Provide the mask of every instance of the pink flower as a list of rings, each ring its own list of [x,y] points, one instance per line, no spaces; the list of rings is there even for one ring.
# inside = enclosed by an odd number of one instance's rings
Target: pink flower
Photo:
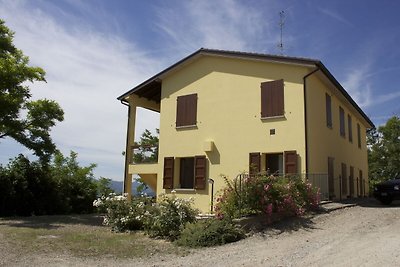
[[[264,191],[268,192],[267,191],[270,189],[270,184],[266,184],[265,186],[264,184]]]

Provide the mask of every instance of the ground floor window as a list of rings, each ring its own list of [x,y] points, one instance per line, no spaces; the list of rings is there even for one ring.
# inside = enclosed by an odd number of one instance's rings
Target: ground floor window
[[[298,156],[297,151],[293,150],[291,151],[287,151],[275,153],[263,153],[255,152],[249,153],[249,172],[251,176],[260,172],[278,176],[281,175],[298,174]]]
[[[180,158],[180,175],[179,173],[180,188],[187,189],[193,189],[194,187],[194,169],[195,171],[194,162],[194,157],[190,157],[186,158]]]
[[[183,158],[165,157],[164,160],[163,185],[163,189],[200,189],[202,190],[206,188],[207,172],[207,160],[205,156],[196,156],[194,157],[181,157]]]
[[[265,160],[266,165],[265,167],[267,174],[277,175],[281,175],[284,173],[283,166],[283,153],[275,153],[271,154],[266,154],[266,162]]]

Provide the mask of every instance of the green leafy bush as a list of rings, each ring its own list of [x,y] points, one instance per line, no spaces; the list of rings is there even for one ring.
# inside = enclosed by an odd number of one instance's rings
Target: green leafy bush
[[[145,214],[143,219],[145,232],[152,237],[158,237],[173,240],[177,239],[187,223],[195,222],[198,211],[192,208],[192,200],[181,199],[174,196],[170,197],[164,195],[160,197],[159,202],[151,206],[148,213]]]
[[[129,201],[126,194],[122,195],[117,195],[114,193],[110,193],[108,197],[103,196],[93,202],[93,206],[97,207],[99,209],[104,210],[105,208],[106,213],[103,222],[104,225],[111,226],[112,230],[119,232],[130,230],[138,230],[143,229],[143,219],[152,201],[150,199],[142,197],[137,197]]]
[[[226,220],[208,219],[206,220],[201,220],[194,223],[187,224],[186,228],[182,232],[180,236],[176,241],[176,244],[180,246],[195,247],[206,247],[226,244],[227,243],[235,242],[244,238],[245,236],[244,231],[237,227],[237,226]]]
[[[224,218],[230,219],[237,218],[241,216],[266,213],[267,218],[272,218],[272,213],[281,216],[302,216],[306,210],[316,208],[319,202],[319,193],[317,189],[313,188],[311,184],[304,182],[301,178],[296,176],[287,177],[267,176],[259,175],[257,176],[247,177],[238,185],[238,181],[232,182],[226,179],[227,186],[217,198],[216,211],[216,217],[221,219]]]

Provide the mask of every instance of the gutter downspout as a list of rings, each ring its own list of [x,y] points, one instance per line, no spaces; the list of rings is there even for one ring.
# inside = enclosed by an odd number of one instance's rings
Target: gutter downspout
[[[127,101],[125,100],[121,100],[121,104],[128,106],[128,119],[127,128],[126,141],[125,158],[125,165],[124,174],[123,189],[123,193],[128,193],[130,194],[132,192],[126,192],[125,188],[126,186],[125,182],[127,178],[128,164],[129,164],[128,161],[128,139],[130,123],[130,115],[131,107]]]
[[[317,68],[312,71],[303,77],[303,84],[304,88],[303,92],[304,102],[304,115],[305,135],[305,157],[306,155],[305,164],[305,172],[307,175],[308,171],[308,160],[309,158],[308,153],[309,155],[308,148],[308,133],[307,114],[307,105],[306,90],[307,88],[306,83],[306,79],[313,74],[320,70],[320,68],[317,64]]]

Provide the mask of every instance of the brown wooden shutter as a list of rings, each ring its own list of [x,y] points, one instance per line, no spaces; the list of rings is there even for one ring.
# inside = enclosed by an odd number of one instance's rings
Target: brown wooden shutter
[[[197,123],[197,94],[190,94],[192,95],[178,96],[177,99],[177,106],[176,121],[176,125],[177,127],[184,126],[189,126],[196,125]]]
[[[326,122],[328,127],[332,127],[332,115],[331,100],[331,96],[328,94],[326,94]]]
[[[284,116],[284,84],[283,79],[274,81],[261,83],[261,117],[265,118],[266,117]]]
[[[195,166],[195,184],[194,188],[197,189],[205,189],[206,187],[206,170],[207,160],[205,156],[195,156],[194,162]]]
[[[164,164],[163,183],[163,188],[166,189],[173,189],[174,170],[174,158],[172,157],[165,157],[164,160]]]
[[[361,131],[360,126],[357,122],[357,133],[358,143],[358,147],[361,148]]]
[[[335,193],[334,186],[334,158],[330,157],[328,157],[328,178],[329,194],[332,198]]]
[[[341,164],[342,176],[342,194],[345,195],[347,194],[347,167],[345,163],[343,163]]]
[[[340,135],[344,137],[345,137],[345,118],[344,111],[342,107],[339,107],[339,111],[340,127]]]
[[[350,166],[350,174],[349,178],[350,196],[353,197],[354,195],[354,167],[352,166]]]
[[[352,131],[352,116],[351,118],[350,114],[348,114],[348,127],[349,141],[352,142],[353,142]]]
[[[261,170],[261,158],[260,153],[256,152],[254,152],[249,154],[249,173],[250,175],[254,175],[260,172]]]
[[[298,159],[296,151],[286,151],[284,152],[285,168],[285,173],[286,175],[291,174],[296,174],[298,173],[297,162]]]

